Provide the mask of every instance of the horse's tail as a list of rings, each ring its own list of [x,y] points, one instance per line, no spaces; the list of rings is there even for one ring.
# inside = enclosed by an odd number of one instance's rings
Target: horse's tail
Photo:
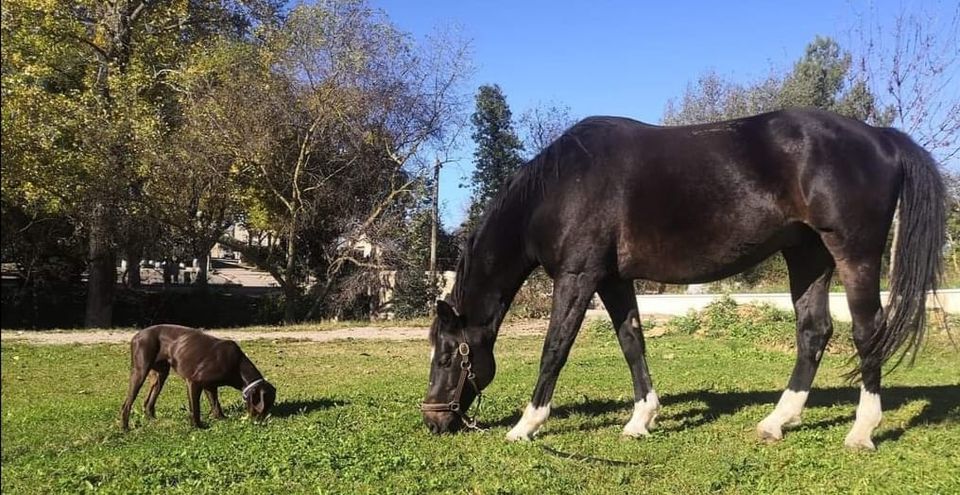
[[[945,243],[946,214],[945,187],[936,162],[931,155],[905,134],[894,129],[885,129],[886,133],[897,145],[903,180],[899,197],[899,219],[896,235],[896,247],[891,261],[893,265],[889,283],[890,291],[884,318],[870,349],[869,357],[884,364],[903,347],[902,351],[891,369],[899,365],[907,354],[911,354],[910,363],[914,360],[925,331],[927,292],[936,290],[942,273],[942,250]]]

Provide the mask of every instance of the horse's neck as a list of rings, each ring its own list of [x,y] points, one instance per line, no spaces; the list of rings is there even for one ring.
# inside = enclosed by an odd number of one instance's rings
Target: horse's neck
[[[488,221],[470,248],[471,265],[463,280],[456,281],[463,284],[463,289],[460,293],[460,308],[467,320],[468,325],[486,328],[495,336],[508,308],[519,289],[536,264],[526,254],[524,237],[521,230],[510,232],[520,226],[515,224],[501,230],[492,227]]]

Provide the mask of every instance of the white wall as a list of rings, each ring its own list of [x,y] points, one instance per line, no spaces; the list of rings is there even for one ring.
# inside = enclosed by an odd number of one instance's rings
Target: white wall
[[[718,294],[691,295],[687,294],[664,294],[660,295],[637,295],[637,300],[640,312],[646,314],[684,315],[691,310],[701,310],[709,304],[723,296]],[[790,294],[785,293],[759,294],[730,294],[737,303],[766,303],[784,310],[793,311],[793,307]],[[960,313],[960,289],[948,289],[938,291],[936,298],[928,294],[927,309],[940,308],[949,313]],[[842,321],[851,321],[845,293],[841,292],[831,292],[829,296],[829,304],[831,313],[835,319]],[[885,305],[888,298],[888,292],[881,292],[881,301]]]

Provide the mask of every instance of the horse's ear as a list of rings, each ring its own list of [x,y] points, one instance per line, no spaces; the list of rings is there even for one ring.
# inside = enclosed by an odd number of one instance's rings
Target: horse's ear
[[[450,304],[443,300],[437,300],[436,309],[436,313],[439,320],[443,325],[445,327],[457,326],[460,318],[456,311]]]

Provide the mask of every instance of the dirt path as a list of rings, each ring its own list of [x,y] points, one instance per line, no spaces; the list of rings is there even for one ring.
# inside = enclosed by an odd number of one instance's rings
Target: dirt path
[[[233,330],[225,329],[208,331],[213,335],[238,341],[257,340],[274,340],[316,342],[327,342],[352,339],[365,340],[411,340],[426,339],[428,329],[424,327],[356,327],[319,331],[301,330],[285,331],[281,329],[264,331],[252,330]],[[0,334],[0,341],[10,343],[15,342],[46,345],[122,343],[129,342],[136,330],[46,331],[18,331],[2,330]],[[542,335],[546,329],[546,321],[505,324],[501,330],[501,336]]]

